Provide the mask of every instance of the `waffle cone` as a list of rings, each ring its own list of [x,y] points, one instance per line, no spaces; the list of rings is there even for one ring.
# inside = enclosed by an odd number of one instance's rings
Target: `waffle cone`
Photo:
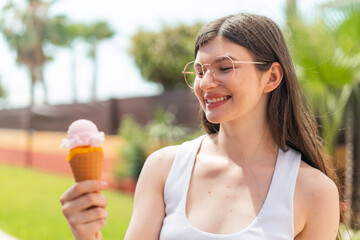
[[[69,160],[74,177],[76,182],[87,180],[91,180],[95,179],[100,180],[101,178],[102,171],[103,165],[104,153],[101,148],[101,150],[92,150],[91,152],[75,154],[72,154]]]

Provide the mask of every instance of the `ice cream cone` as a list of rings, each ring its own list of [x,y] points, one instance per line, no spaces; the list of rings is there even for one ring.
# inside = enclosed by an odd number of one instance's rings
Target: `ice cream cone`
[[[70,149],[67,159],[70,163],[74,177],[76,182],[95,179],[100,180],[101,178],[104,156],[103,148],[100,146],[105,139],[104,133],[99,131],[96,125],[92,122],[88,120],[84,119],[80,119],[73,122],[69,127],[67,133],[67,138],[63,138],[61,147]]]
[[[103,165],[104,153],[102,147],[82,147],[76,148],[71,150],[68,156],[68,159],[70,163],[74,177],[76,182],[87,180],[94,180],[92,179],[100,180],[101,178]]]

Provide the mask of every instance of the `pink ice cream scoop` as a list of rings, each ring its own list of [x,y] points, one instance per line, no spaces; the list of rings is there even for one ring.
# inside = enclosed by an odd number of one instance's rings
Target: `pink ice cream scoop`
[[[67,134],[67,138],[63,138],[61,147],[63,148],[67,148],[72,149],[78,147],[90,146],[91,147],[99,147],[104,142],[105,138],[105,136],[103,132],[99,132],[98,128],[97,127],[92,121],[84,119],[80,119],[75,121],[69,126]]]
[[[67,138],[63,139],[61,147],[70,149],[67,159],[69,162],[76,182],[93,179],[101,179],[104,157],[104,153],[103,149],[101,145],[105,139],[103,132],[100,132],[94,123],[88,120],[81,119],[74,122],[69,126],[67,134]]]

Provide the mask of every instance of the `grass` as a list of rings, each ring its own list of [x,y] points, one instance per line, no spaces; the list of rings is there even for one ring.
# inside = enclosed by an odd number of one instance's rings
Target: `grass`
[[[59,201],[60,196],[74,183],[73,179],[70,177],[59,176],[40,172],[25,168],[0,165],[0,229],[16,237],[20,240],[46,240],[50,239],[55,240],[73,239],[66,221],[61,212],[61,205]],[[130,219],[132,208],[132,198],[126,195],[110,191],[104,191],[104,195],[108,197],[108,205],[107,209],[109,214],[106,227],[102,230],[103,238],[109,240],[114,239],[123,239]]]

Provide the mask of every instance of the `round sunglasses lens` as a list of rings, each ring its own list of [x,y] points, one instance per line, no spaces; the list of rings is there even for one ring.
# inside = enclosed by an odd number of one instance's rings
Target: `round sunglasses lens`
[[[234,64],[231,58],[227,56],[219,56],[221,57],[216,57],[211,63],[211,67],[213,75],[215,78],[215,79],[219,81],[224,82],[232,78],[234,73]]]
[[[195,84],[195,80],[198,72],[199,72],[194,66],[194,62],[192,62],[187,64],[184,70],[184,75],[186,83],[190,86],[188,87],[194,88]]]

